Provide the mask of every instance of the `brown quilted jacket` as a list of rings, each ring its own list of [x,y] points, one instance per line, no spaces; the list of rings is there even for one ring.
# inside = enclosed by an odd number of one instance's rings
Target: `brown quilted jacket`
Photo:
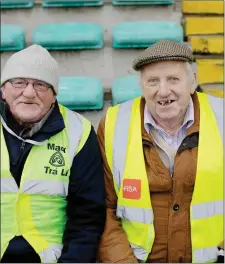
[[[190,229],[190,205],[194,188],[196,171],[198,147],[199,117],[199,102],[196,94],[192,96],[195,114],[195,122],[187,131],[187,136],[183,141],[178,151],[174,161],[174,173],[172,178],[169,171],[161,160],[157,151],[152,137],[148,134],[144,128],[143,117],[145,101],[142,97],[140,110],[142,119],[142,128],[143,150],[149,184],[151,187],[151,199],[154,215],[155,239],[151,253],[149,255],[147,262],[154,263],[183,263],[192,262],[192,255]],[[113,185],[113,177],[107,162],[105,154],[104,135],[105,118],[103,118],[99,124],[98,133],[98,137],[104,161],[105,182],[107,197],[107,217],[105,230],[102,237],[99,250],[99,260],[102,262],[115,262],[138,263],[129,244],[125,233],[121,226],[120,220],[116,216],[117,197]],[[223,241],[219,247],[223,248]]]

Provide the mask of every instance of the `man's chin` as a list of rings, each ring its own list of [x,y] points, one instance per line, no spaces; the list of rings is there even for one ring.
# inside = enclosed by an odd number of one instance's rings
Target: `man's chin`
[[[31,124],[36,123],[40,120],[39,115],[40,117],[40,113],[31,115],[29,114],[28,116],[28,113],[17,113],[15,117],[15,119],[21,124],[19,125],[27,124]]]
[[[179,117],[177,115],[168,113],[164,113],[159,115],[158,115],[161,121],[166,122],[173,121],[177,119]]]

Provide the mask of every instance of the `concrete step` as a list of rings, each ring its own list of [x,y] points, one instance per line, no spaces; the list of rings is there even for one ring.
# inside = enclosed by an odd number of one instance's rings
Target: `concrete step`
[[[104,102],[104,106],[102,110],[83,111],[75,111],[77,112],[84,116],[86,118],[91,122],[95,129],[95,131],[97,131],[98,125],[102,117],[105,116],[106,113],[108,108],[111,106],[112,106],[111,101],[108,101],[108,100]]]
[[[79,22],[96,23],[102,25],[105,31],[104,38],[105,36],[105,44],[111,46],[111,34],[113,26],[119,23],[136,21],[141,20],[145,21],[164,20],[172,21],[180,23],[181,19],[181,12],[174,12],[173,6],[128,6],[113,6],[109,4],[102,7],[93,7],[71,8],[43,8],[40,4],[31,9],[23,9],[1,10],[1,24],[16,24],[24,26],[28,46],[31,42],[32,30],[39,25],[49,23],[60,23]]]

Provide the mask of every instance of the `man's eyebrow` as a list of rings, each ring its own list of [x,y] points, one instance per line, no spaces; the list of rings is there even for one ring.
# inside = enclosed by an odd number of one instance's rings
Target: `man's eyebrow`
[[[146,78],[151,79],[159,79],[159,77],[155,76],[149,76]]]
[[[167,75],[167,77],[179,77],[179,75],[177,74],[171,74]]]

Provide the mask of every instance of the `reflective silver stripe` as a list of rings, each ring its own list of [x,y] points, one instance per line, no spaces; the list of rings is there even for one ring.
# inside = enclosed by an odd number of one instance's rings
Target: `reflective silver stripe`
[[[216,215],[223,215],[223,201],[221,200],[216,200],[218,201],[214,201],[205,203],[198,204],[194,204],[191,206],[192,210],[192,219],[195,220],[199,219],[206,218]]]
[[[218,253],[218,248],[216,247],[211,247],[207,248],[203,248],[194,250],[194,263],[204,263],[214,261],[217,259]]]
[[[117,206],[117,211],[116,213],[117,217],[134,222],[142,223],[147,224],[152,224],[153,222],[153,210],[151,209],[137,208],[121,206]]]
[[[128,137],[130,122],[131,111],[133,103],[133,100],[124,103],[120,105],[118,110],[116,123],[115,126],[114,136],[113,147],[113,175],[115,180],[118,187],[119,190],[120,188],[124,172],[125,163],[126,159],[126,154],[128,141]]]
[[[63,196],[67,196],[68,192],[68,184],[67,182],[52,180],[47,180],[41,179],[43,180],[25,180],[22,187],[22,192],[32,194],[43,194],[50,195]]]
[[[19,190],[17,185],[13,177],[11,178],[3,178],[5,177],[1,178],[1,193],[9,193],[7,192],[17,193],[18,191]]]
[[[61,254],[62,248],[64,246],[60,245],[53,245],[51,246],[47,249],[43,250],[40,254],[41,257],[44,263],[51,263],[55,262],[56,263],[59,258]]]
[[[70,168],[72,165],[72,163],[77,151],[79,144],[79,142],[82,136],[83,131],[82,120],[82,116],[77,113],[70,111],[72,110],[67,109],[68,117],[68,127],[67,125],[68,131],[68,138],[69,142],[68,151],[70,159],[70,163],[71,161]]]
[[[211,106],[214,112],[218,127],[219,127],[221,137],[224,143],[223,135],[224,137],[223,130],[223,111],[224,103],[224,99],[211,96],[212,95],[208,95],[208,98]]]
[[[135,257],[139,260],[145,261],[149,253],[150,252],[145,251],[144,249],[137,246],[131,243],[130,244],[134,252]]]

